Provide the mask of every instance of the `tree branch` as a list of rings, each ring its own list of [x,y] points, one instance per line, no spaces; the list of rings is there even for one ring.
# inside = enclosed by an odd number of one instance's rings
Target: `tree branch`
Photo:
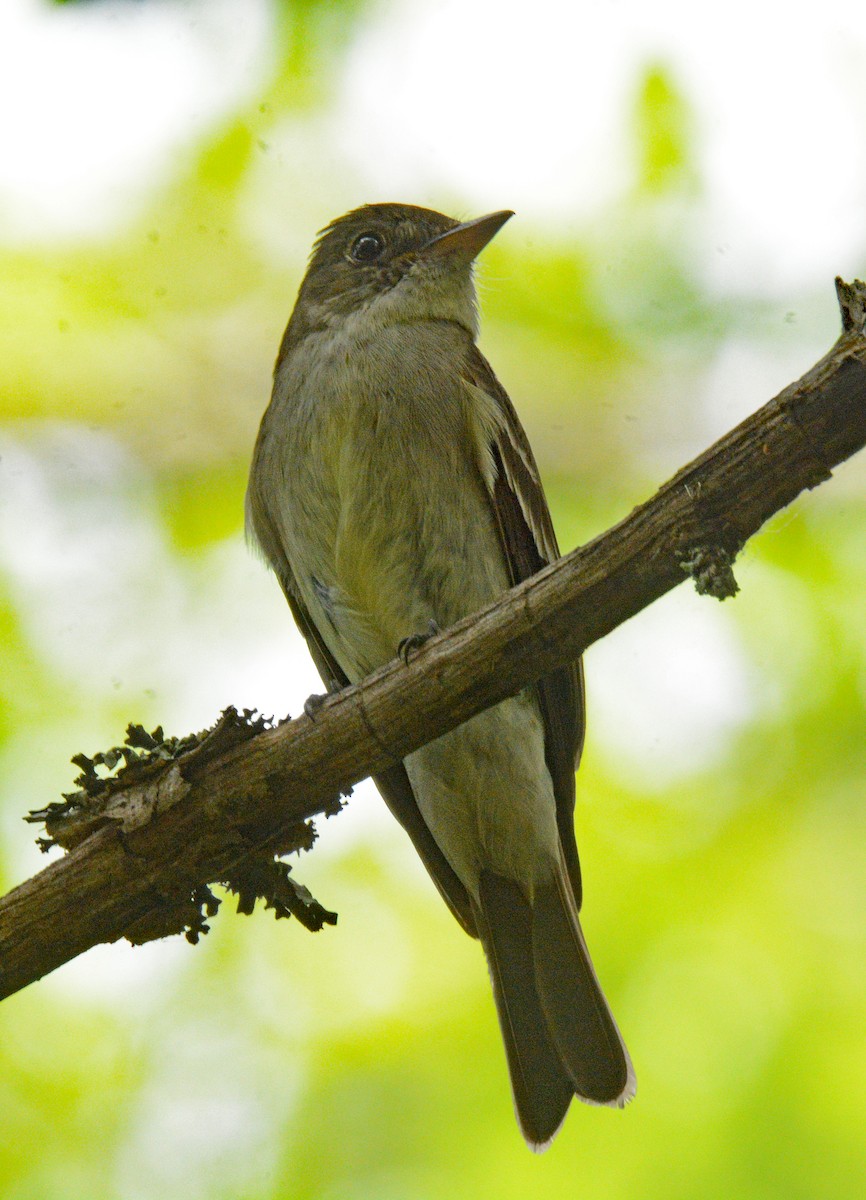
[[[273,727],[232,719],[231,710],[207,737],[172,744],[104,789],[93,783],[94,799],[62,816],[46,810],[49,833],[70,852],[0,900],[0,998],[11,994],[92,946],[126,936],[139,941],[173,931],[202,928],[201,906],[209,910],[207,882],[230,879],[269,857],[312,842],[306,819],[339,808],[339,797],[358,781],[403,759],[408,753],[562,665],[691,575],[699,590],[723,599],[737,591],[730,565],[748,538],[803,490],[829,479],[832,468],[866,445],[866,284],[836,282],[844,331],[835,345],[809,372],[702,454],[617,526],[547,568],[478,613],[430,640],[406,664],[396,659],[361,684],[327,699],[318,713]]]

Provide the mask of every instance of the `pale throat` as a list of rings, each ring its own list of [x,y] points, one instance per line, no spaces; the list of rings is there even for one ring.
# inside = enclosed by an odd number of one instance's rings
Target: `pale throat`
[[[362,341],[389,326],[428,320],[452,322],[465,328],[474,340],[478,334],[478,314],[474,283],[470,269],[442,271],[419,270],[417,264],[396,284],[386,290],[373,292],[363,299],[360,304],[349,312],[330,313],[328,323],[333,327],[341,327],[346,336]]]

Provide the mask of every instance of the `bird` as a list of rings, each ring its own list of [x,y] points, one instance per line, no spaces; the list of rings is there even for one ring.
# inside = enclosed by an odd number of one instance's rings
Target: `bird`
[[[246,497],[247,532],[274,572],[329,693],[358,682],[377,668],[475,611],[560,556],[536,461],[513,404],[478,347],[478,308],[473,272],[476,257],[513,214],[509,209],[464,222],[412,204],[377,203],[360,206],[330,223],[318,236],[276,359],[272,395],[258,431]],[[579,919],[583,887],[574,830],[575,774],[584,741],[584,672],[580,661],[552,673],[378,773],[373,779],[460,926],[480,942],[487,960],[519,1128],[531,1149],[545,1150],[561,1127],[573,1096],[592,1104],[622,1107],[636,1091],[631,1060],[592,965]]]

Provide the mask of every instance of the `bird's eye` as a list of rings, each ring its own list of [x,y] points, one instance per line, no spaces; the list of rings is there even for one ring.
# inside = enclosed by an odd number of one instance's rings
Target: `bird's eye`
[[[375,261],[381,254],[384,248],[384,241],[377,233],[363,233],[353,243],[350,250],[350,256],[354,261],[365,263]]]

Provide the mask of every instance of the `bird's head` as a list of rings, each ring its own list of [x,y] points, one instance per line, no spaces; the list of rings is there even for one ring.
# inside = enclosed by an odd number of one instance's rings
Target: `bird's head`
[[[475,335],[477,323],[475,293],[472,272],[473,260],[513,213],[503,210],[463,224],[436,211],[410,205],[384,203],[362,206],[335,220],[318,236],[287,335],[297,339],[314,330],[355,325],[357,329],[371,332],[390,324],[428,319],[456,321]]]

